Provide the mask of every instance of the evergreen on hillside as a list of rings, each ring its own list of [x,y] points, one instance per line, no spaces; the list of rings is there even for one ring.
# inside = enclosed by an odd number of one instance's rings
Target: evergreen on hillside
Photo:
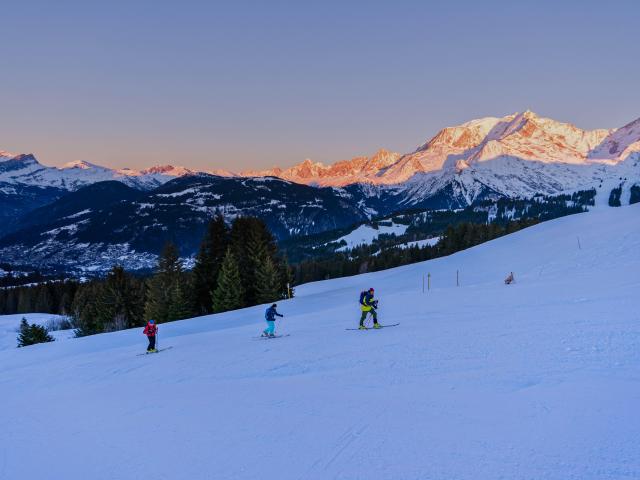
[[[227,252],[224,258],[219,275],[216,289],[212,294],[213,311],[217,313],[241,308],[245,306],[244,297],[245,293],[237,260],[231,248],[228,248]]]
[[[220,268],[226,252],[229,241],[229,231],[221,215],[217,215],[214,219],[209,222],[205,235],[200,246],[192,273],[193,280],[192,293],[194,308],[198,314],[206,314],[212,312],[212,297],[211,293],[216,289]]]
[[[98,304],[95,300],[99,297],[102,282],[98,280],[93,280],[82,285],[78,290],[71,307],[71,314],[76,336],[79,337],[104,332],[104,326],[98,321]]]
[[[96,300],[96,320],[101,327],[102,331],[114,331],[143,325],[143,305],[140,299],[144,297],[144,284],[129,274],[120,266],[115,266],[108,274],[105,280],[99,287]]]
[[[616,207],[621,207],[622,186],[620,186],[613,189],[612,190],[610,194],[609,200],[608,202],[609,206]]]
[[[179,257],[178,250],[175,244],[169,242],[165,246],[159,258],[156,273],[147,281],[148,290],[146,302],[144,309],[144,320],[154,319],[158,323],[162,323],[170,320],[170,311],[174,297],[174,291],[177,284],[185,281],[182,269],[182,263]]]
[[[22,318],[20,326],[19,334],[17,338],[19,348],[30,345],[41,343],[45,343],[54,341],[54,337],[50,336],[45,327],[35,324],[29,324],[25,318]]]
[[[248,306],[261,303],[258,298],[259,293],[258,278],[259,272],[265,268],[265,262],[269,259],[276,272],[277,284],[274,288],[277,292],[277,298],[286,298],[287,284],[290,280],[290,270],[285,260],[278,255],[278,249],[275,239],[263,221],[257,218],[248,217],[236,219],[233,223],[231,231],[231,240],[230,245],[237,261],[242,284],[245,288],[244,297],[244,305]]]
[[[186,285],[187,277],[183,275],[182,281],[178,281],[174,286],[170,298],[170,304],[167,317],[167,321],[181,320],[192,317],[195,315],[191,296],[188,290],[188,285]]]
[[[273,262],[270,257],[264,256],[260,261],[256,273],[256,301],[258,304],[267,303],[283,298],[278,272]]]

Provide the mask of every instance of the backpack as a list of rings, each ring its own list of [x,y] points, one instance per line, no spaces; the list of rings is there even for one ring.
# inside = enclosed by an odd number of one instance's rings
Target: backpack
[[[368,292],[366,291],[362,291],[360,294],[359,303],[362,305],[364,305],[364,300]]]

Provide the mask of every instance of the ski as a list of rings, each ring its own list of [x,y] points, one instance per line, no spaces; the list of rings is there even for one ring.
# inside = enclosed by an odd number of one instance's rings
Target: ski
[[[285,334],[281,335],[276,335],[272,337],[264,336],[260,335],[262,336],[253,337],[253,339],[258,340],[267,340],[279,338],[286,337],[290,336],[290,334]]]
[[[136,355],[139,356],[148,355],[150,354],[159,353],[166,350],[173,348],[173,346],[169,346],[157,350],[154,352],[144,352]]]
[[[401,323],[395,323],[397,324],[381,325],[380,325],[379,329],[383,328],[394,327],[399,325]],[[371,327],[367,327],[363,330],[376,330],[376,328]],[[344,330],[361,330],[358,328],[347,328]]]

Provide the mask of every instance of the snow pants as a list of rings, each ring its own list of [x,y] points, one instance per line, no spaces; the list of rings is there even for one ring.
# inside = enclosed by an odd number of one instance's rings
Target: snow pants
[[[360,325],[363,325],[365,320],[367,316],[367,314],[371,313],[371,315],[373,318],[374,324],[378,324],[377,318],[377,314],[375,309],[372,309],[368,311],[362,311],[362,312],[360,320]]]
[[[269,335],[273,335],[275,331],[275,321],[267,321],[267,328],[262,332],[265,334]]]
[[[156,337],[154,336],[148,336],[149,343],[147,351],[149,351],[155,349],[156,339]]]

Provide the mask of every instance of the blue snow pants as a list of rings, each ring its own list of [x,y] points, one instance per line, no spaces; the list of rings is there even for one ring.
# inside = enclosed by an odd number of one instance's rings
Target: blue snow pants
[[[265,334],[270,335],[274,334],[275,328],[275,321],[267,321],[267,327],[264,331]]]

